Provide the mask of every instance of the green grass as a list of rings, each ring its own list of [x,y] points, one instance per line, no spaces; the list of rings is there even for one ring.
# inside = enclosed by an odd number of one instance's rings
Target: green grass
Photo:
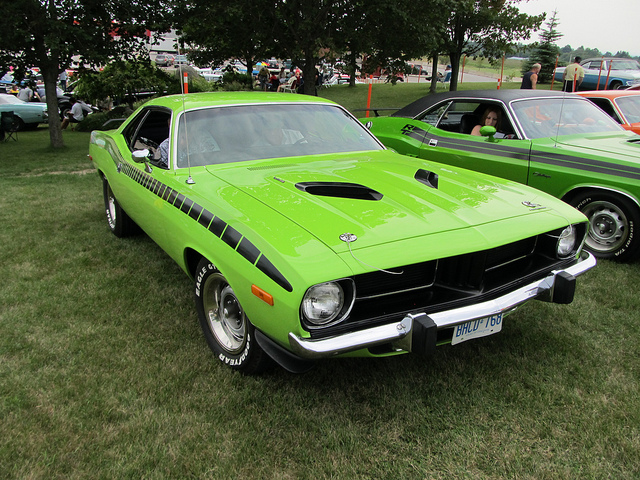
[[[65,131],[65,150],[49,150],[47,128],[19,134],[19,142],[0,144],[0,243],[2,247],[0,311],[0,479],[172,478],[241,479],[454,479],[631,479],[640,477],[640,329],[639,266],[603,262],[579,279],[576,300],[568,306],[531,302],[507,318],[501,334],[438,350],[431,359],[408,355],[384,359],[339,359],[324,361],[309,373],[298,377],[277,369],[257,378],[238,375],[219,364],[206,346],[198,325],[188,277],[145,235],[121,241],[109,233],[104,217],[101,184],[86,156],[89,134]],[[405,101],[395,89],[386,101]]]

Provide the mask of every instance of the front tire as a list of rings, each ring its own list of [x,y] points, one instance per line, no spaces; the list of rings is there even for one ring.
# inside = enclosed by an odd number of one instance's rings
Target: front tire
[[[568,202],[587,216],[590,226],[586,241],[585,248],[601,259],[611,259],[621,261],[629,261],[637,256],[640,245],[640,239],[635,230],[636,225],[640,225],[640,210],[630,200],[615,194],[593,190],[589,190],[572,198]]]
[[[262,372],[271,364],[271,360],[258,344],[255,338],[255,329],[248,319],[234,291],[225,278],[212,263],[203,258],[199,263],[196,271],[195,292],[195,301],[201,327],[208,345],[222,363],[233,369],[246,374],[254,374]]]
[[[105,211],[109,228],[114,235],[120,238],[129,236],[137,232],[137,228],[135,222],[131,219],[121,207],[114,195],[106,178],[103,177],[103,191],[105,207]]]

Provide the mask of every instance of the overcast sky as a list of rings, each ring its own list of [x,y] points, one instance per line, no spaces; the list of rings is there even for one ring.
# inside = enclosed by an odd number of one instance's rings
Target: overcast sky
[[[618,51],[626,51],[633,56],[640,56],[640,39],[638,33],[638,25],[640,21],[640,0],[531,0],[521,2],[516,5],[522,13],[534,15],[546,12],[548,20],[556,9],[559,23],[557,30],[564,36],[556,42],[559,47],[569,45],[574,49],[583,46],[587,48],[596,48],[603,52],[610,51],[613,55]],[[531,36],[531,41],[539,41],[539,31]]]

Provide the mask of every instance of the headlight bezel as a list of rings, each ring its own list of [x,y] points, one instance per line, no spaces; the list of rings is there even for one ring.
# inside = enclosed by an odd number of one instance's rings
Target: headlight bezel
[[[316,330],[326,328],[337,324],[345,320],[351,311],[355,300],[355,282],[349,278],[344,278],[340,279],[321,283],[309,287],[303,296],[300,306],[300,318],[305,329],[310,330]],[[310,299],[316,289],[320,289],[326,286],[336,286],[342,292],[342,300],[341,304],[337,306],[327,320],[315,319],[310,318],[309,311],[305,306],[305,302]]]

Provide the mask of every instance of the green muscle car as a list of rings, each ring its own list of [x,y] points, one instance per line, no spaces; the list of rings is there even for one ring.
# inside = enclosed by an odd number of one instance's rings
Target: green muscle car
[[[194,94],[163,97],[144,104],[116,131],[93,131],[89,154],[103,182],[107,223],[114,234],[123,238],[141,228],[194,280],[195,301],[204,336],[216,356],[230,368],[256,374],[274,361],[293,373],[305,371],[319,359],[345,355],[377,357],[410,352],[427,354],[440,344],[455,343],[500,332],[505,315],[532,298],[564,304],[573,301],[576,277],[595,265],[594,256],[581,250],[589,226],[583,214],[553,197],[517,183],[427,161],[408,158],[388,150],[344,108],[325,100],[300,95],[247,92]]]
[[[640,222],[640,137],[624,130],[596,106],[573,94],[535,90],[480,90],[442,93],[424,97],[399,110],[391,116],[361,119],[384,144],[402,154],[474,170],[509,179],[538,188],[559,198],[579,209],[590,219],[590,229],[585,247],[597,257],[629,261],[640,255],[640,235],[636,235]],[[483,115],[490,110],[498,114],[498,125],[480,125]],[[483,127],[484,136],[470,135],[476,125]]]

